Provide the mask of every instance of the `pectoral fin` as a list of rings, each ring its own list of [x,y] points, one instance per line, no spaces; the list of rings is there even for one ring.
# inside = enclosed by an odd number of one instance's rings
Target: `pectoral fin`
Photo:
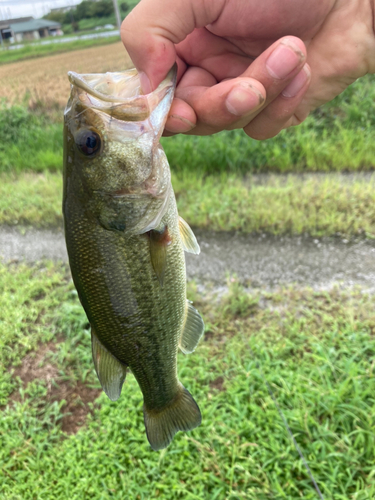
[[[184,327],[180,341],[180,347],[181,351],[185,354],[189,354],[193,352],[196,348],[204,332],[204,323],[202,318],[199,313],[192,305],[188,300],[187,302],[187,313]]]
[[[168,230],[167,225],[162,231],[152,230],[148,232],[150,241],[150,255],[153,268],[159,280],[161,286],[163,286],[165,272],[167,261],[167,248],[171,242],[171,239]]]
[[[102,387],[107,396],[113,401],[116,401],[120,396],[122,386],[125,380],[127,367],[111,354],[101,343],[95,333],[95,331],[92,326],[91,330],[92,342],[92,353],[95,369]]]
[[[183,249],[187,252],[195,254],[200,254],[200,248],[195,236],[189,225],[187,223],[182,217],[179,217],[179,229],[182,242],[183,245]]]

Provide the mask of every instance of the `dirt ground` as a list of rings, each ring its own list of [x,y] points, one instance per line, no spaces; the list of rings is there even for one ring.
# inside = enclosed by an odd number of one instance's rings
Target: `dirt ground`
[[[67,76],[67,71],[75,71],[79,73],[96,72],[101,73],[109,71],[121,71],[131,66],[131,61],[121,42],[113,44],[93,47],[59,54],[12,63],[0,66],[0,99],[5,98],[7,102],[22,102],[26,101],[28,105],[32,106],[40,103],[48,106],[56,103],[61,107],[65,106],[69,93],[69,82]]]
[[[21,378],[23,389],[33,380],[45,381],[47,388],[47,395],[45,403],[65,400],[62,409],[64,416],[61,422],[62,430],[69,434],[77,432],[81,426],[85,423],[87,415],[92,411],[89,403],[93,403],[101,393],[101,389],[97,388],[92,388],[79,381],[74,386],[65,381],[59,375],[57,366],[53,365],[49,359],[49,355],[59,348],[59,343],[50,342],[40,346],[36,352],[32,352],[25,356],[20,366],[14,369],[13,376]],[[10,397],[10,401],[20,401],[21,399],[19,391],[14,391]]]

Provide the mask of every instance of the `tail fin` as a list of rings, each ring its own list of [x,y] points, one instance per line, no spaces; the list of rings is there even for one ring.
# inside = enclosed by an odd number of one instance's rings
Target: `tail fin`
[[[201,421],[201,414],[197,404],[189,392],[180,384],[179,392],[171,403],[162,409],[154,410],[149,410],[144,407],[144,420],[146,429],[147,437],[152,448],[156,451],[167,447],[172,440],[177,431],[189,431],[200,425]]]

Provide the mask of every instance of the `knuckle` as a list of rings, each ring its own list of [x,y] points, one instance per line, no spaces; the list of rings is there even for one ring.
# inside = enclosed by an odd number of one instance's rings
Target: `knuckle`
[[[278,134],[280,132],[281,128],[274,129],[264,129],[266,128],[249,127],[249,126],[244,128],[245,133],[251,138],[260,141],[266,140],[271,138]]]
[[[121,39],[125,46],[126,45],[131,45],[132,39],[134,38],[133,29],[133,24],[132,20],[133,16],[133,12],[130,12],[121,23],[120,31]]]
[[[301,124],[305,121],[309,114],[308,112],[306,113],[298,112],[298,111],[292,115],[290,119],[291,123],[290,126],[297,126]]]

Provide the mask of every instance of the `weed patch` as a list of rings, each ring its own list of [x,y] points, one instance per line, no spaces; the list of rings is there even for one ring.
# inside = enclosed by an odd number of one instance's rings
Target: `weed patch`
[[[274,235],[288,234],[293,235],[309,234],[315,237],[338,235],[349,238],[375,238],[375,192],[373,175],[359,175],[349,178],[345,176],[332,174],[301,177],[297,175],[281,176],[269,176],[260,182],[256,176],[244,178],[230,175],[203,177],[192,173],[188,176],[173,175],[172,181],[176,195],[179,212],[192,226],[213,231],[239,231],[249,233],[268,233]],[[27,226],[31,225],[41,228],[62,227],[61,201],[62,197],[62,179],[61,174],[46,173],[38,175],[29,173],[16,176],[7,174],[0,177],[0,224]]]
[[[36,227],[62,227],[62,211],[61,207],[62,199],[62,175],[47,173],[37,175],[33,174],[23,174],[22,176],[6,175],[1,175],[0,188],[0,224],[5,224],[15,226],[32,225]]]
[[[52,171],[61,171],[62,166],[61,163],[62,145],[61,136],[61,126],[52,122],[51,117],[46,114],[37,113],[18,105],[10,107],[3,104],[0,108],[0,112],[4,119],[1,120],[0,129],[2,140],[0,144],[0,172],[19,172],[27,170],[31,170],[35,172]],[[50,114],[54,115],[54,110],[52,109]]]
[[[97,404],[89,403],[85,426],[69,427],[83,421],[70,402],[92,401],[97,393],[82,394],[80,385],[99,390],[94,378],[87,321],[64,269],[52,265],[34,268],[12,265],[3,268],[1,298],[8,321],[1,317],[0,328],[1,388],[8,387],[4,403],[8,403],[15,385],[8,380],[10,367],[18,364],[19,376],[23,378],[21,364],[24,359],[38,377],[19,387],[21,398],[1,410],[0,489],[3,498],[66,500],[67,493],[73,498],[111,499],[114,495],[140,499],[157,498],[244,498],[316,498],[314,489],[265,385],[265,379],[269,383],[324,495],[335,500],[351,498],[370,500],[375,494],[373,477],[375,420],[373,361],[375,355],[374,324],[374,297],[360,290],[346,291],[338,287],[325,292],[290,287],[271,292],[243,288],[235,278],[229,281],[229,291],[217,295],[215,289],[207,285],[205,293],[197,284],[189,285],[189,294],[205,318],[208,332],[192,356],[179,355],[179,377],[200,404],[203,418],[202,425],[191,433],[179,433],[168,449],[156,454],[148,446],[144,431],[141,394],[133,376],[128,375],[120,400],[111,402],[101,393]],[[56,401],[47,398],[58,379],[60,388]],[[67,413],[75,415],[70,422],[62,420]],[[43,368],[47,370],[44,382],[40,380]],[[49,366],[59,368],[57,374]]]
[[[375,108],[375,75],[368,75],[355,83],[328,105],[316,111],[300,126],[283,131],[276,137],[266,141],[251,140],[242,130],[223,132],[215,136],[201,137],[179,135],[161,140],[173,171],[180,176],[189,176],[193,172],[200,177],[232,174],[236,176],[242,176],[251,173],[273,172],[280,173],[295,172],[372,171],[375,164],[375,147],[373,139]],[[18,73],[12,69],[10,80],[8,70],[3,75],[6,82],[2,88],[8,104],[12,102],[25,103],[30,109],[47,109],[60,110],[60,127],[55,123],[49,124],[41,123],[30,128],[30,141],[26,136],[12,148],[13,142],[3,142],[3,150],[7,153],[0,157],[0,170],[60,170],[62,163],[62,136],[51,142],[50,137],[61,133],[62,112],[69,95],[69,82],[66,76],[68,70],[99,72],[129,68],[130,62],[120,45],[114,45],[112,50],[90,54],[96,63],[88,68],[86,62],[93,60],[87,54],[65,60],[50,60],[51,75],[30,66],[27,70],[30,77],[25,78],[23,74],[24,68],[18,68]],[[0,86],[2,74],[0,67]]]

